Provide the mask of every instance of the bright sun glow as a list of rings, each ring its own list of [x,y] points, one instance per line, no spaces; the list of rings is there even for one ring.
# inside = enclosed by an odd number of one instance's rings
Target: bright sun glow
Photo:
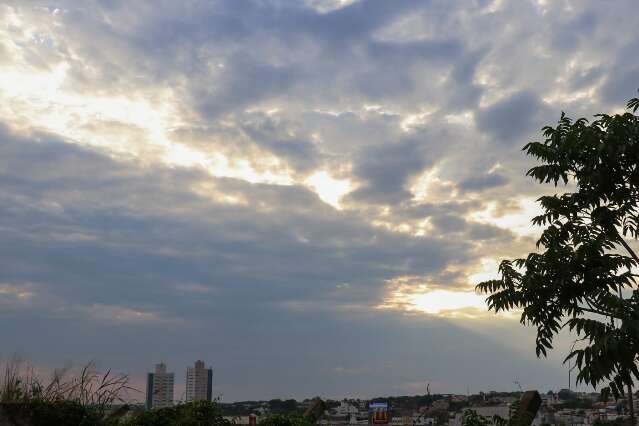
[[[414,306],[415,309],[431,314],[439,314],[445,311],[458,311],[470,308],[486,310],[485,297],[470,291],[461,291],[435,290],[426,293],[407,296],[407,301]]]
[[[486,296],[475,292],[473,287],[466,287],[451,289],[444,289],[435,284],[430,284],[426,278],[414,276],[405,276],[388,281],[389,293],[383,304],[379,305],[379,309],[389,309],[402,310],[408,312],[421,312],[442,317],[457,318],[479,317],[488,313],[485,301]],[[477,270],[488,269],[489,259],[485,259]]]
[[[195,166],[203,168],[214,176],[238,178],[254,183],[289,185],[294,183],[292,179],[275,160],[263,159],[260,164],[268,166],[258,171],[247,161],[231,161],[222,154],[203,151],[172,141],[168,136],[171,130],[181,125],[178,114],[173,107],[173,93],[169,89],[157,91],[154,95],[158,100],[152,102],[141,97],[105,96],[86,94],[81,95],[65,90],[65,82],[69,65],[61,63],[48,72],[30,70],[22,67],[0,69],[0,98],[5,101],[0,106],[0,118],[19,127],[53,132],[79,144],[89,144],[116,154],[130,155],[146,160],[158,160],[170,166]],[[313,175],[309,181],[323,200],[337,206],[339,198],[350,188],[349,182],[332,179],[327,173]]]
[[[542,213],[541,208],[534,199],[525,198],[518,200],[519,210],[515,212],[503,214],[497,210],[497,203],[489,203],[486,209],[472,213],[469,218],[470,219],[477,222],[491,224],[501,228],[511,230],[516,234],[522,236],[535,236],[540,232],[539,228],[531,226],[531,218]]]
[[[334,178],[324,171],[320,171],[315,173],[306,179],[305,183],[311,187],[323,201],[340,210],[340,199],[351,190],[351,183],[347,180],[340,180]]]
[[[491,280],[499,278],[498,270],[498,266],[499,260],[494,258],[482,258],[480,261],[480,267],[468,276],[468,281],[474,285],[484,281]]]
[[[433,167],[425,172],[417,178],[410,189],[413,195],[413,202],[429,202],[431,203],[444,202],[456,197],[458,194],[456,189],[453,183],[439,177],[440,171],[438,167]]]

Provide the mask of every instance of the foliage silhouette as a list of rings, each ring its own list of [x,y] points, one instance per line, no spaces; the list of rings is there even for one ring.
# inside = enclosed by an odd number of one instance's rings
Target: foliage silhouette
[[[307,419],[303,417],[295,416],[290,416],[278,414],[263,419],[259,422],[260,426],[312,426],[314,423]]]
[[[133,416],[120,424],[124,426],[222,426],[231,425],[231,421],[223,418],[223,412],[215,402],[201,401],[197,401],[160,409],[141,412]]]
[[[69,369],[55,370],[47,380],[36,374],[35,369],[15,355],[3,364],[0,380],[0,413],[16,424],[26,421],[35,426],[62,425],[77,426],[116,425],[120,417],[129,409],[125,404],[118,410],[110,409],[114,404],[124,402],[122,398],[124,394],[135,389],[129,386],[129,379],[127,375],[113,374],[110,369],[103,373],[98,372],[94,362],[89,362],[74,375]]]
[[[553,338],[565,327],[576,333],[578,338],[563,362],[573,360],[578,370],[577,382],[597,386],[604,384],[604,392],[618,397],[639,378],[636,362],[639,351],[639,292],[637,288],[637,275],[632,271],[639,266],[639,258],[625,238],[636,239],[639,234],[639,117],[635,114],[639,108],[639,98],[633,98],[627,104],[628,111],[622,114],[598,114],[592,122],[584,118],[573,121],[562,112],[557,127],[543,127],[544,142],[530,142],[522,149],[541,163],[526,173],[538,182],[563,186],[570,192],[538,198],[544,213],[532,219],[532,224],[545,227],[537,243],[537,250],[524,258],[502,261],[499,267],[500,278],[480,283],[476,288],[487,295],[488,308],[495,312],[521,310],[521,324],[536,326],[536,356],[545,356],[553,346]]]

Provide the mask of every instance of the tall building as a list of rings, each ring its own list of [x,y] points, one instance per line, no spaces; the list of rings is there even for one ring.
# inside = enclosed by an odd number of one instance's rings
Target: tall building
[[[168,407],[173,405],[174,387],[174,373],[167,373],[165,363],[159,363],[161,364],[156,364],[154,373],[148,373],[147,380],[147,391],[146,408],[150,409]]]
[[[212,384],[213,372],[211,368],[205,368],[204,362],[200,360],[195,362],[195,367],[187,367],[186,384],[186,402],[197,401],[212,401]]]

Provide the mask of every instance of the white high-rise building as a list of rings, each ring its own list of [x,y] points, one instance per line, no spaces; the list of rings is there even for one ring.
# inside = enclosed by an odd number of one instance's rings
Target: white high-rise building
[[[156,364],[154,373],[148,373],[147,382],[147,398],[146,403],[147,409],[169,407],[173,405],[174,389],[174,373],[167,373],[165,363],[159,363],[161,364]]]
[[[186,402],[197,401],[212,401],[212,369],[210,368],[206,369],[203,361],[199,360],[195,362],[195,367],[187,367],[186,382]]]

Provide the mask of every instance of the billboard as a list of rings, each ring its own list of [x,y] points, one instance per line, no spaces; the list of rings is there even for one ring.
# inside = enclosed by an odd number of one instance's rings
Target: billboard
[[[370,422],[373,424],[389,424],[389,416],[388,403],[382,402],[371,402],[369,405],[369,412]]]

